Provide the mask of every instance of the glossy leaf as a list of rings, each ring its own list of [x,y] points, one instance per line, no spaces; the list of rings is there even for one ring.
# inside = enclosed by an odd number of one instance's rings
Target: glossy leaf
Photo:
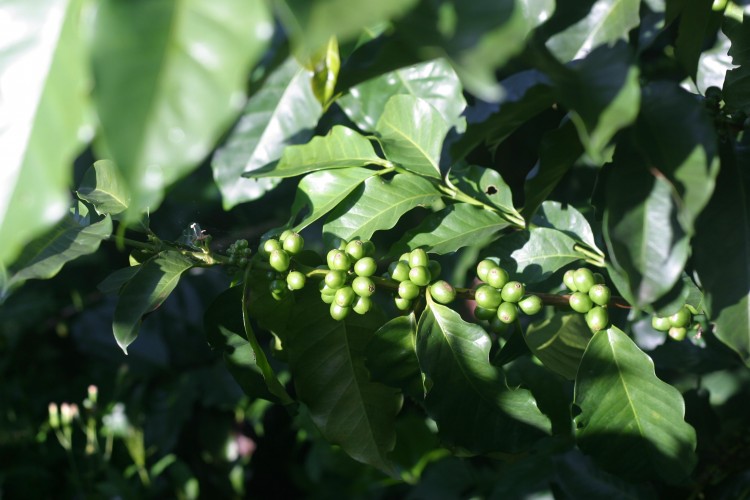
[[[116,163],[131,196],[130,220],[136,220],[143,211],[157,209],[164,188],[190,172],[207,156],[239,110],[248,72],[263,53],[273,29],[268,11],[263,2],[245,2],[241,0],[220,0],[209,2],[194,0],[176,3],[166,0],[123,2],[108,0],[98,6],[93,41],[93,65],[96,82],[94,98],[101,125],[101,152]]]
[[[429,206],[439,198],[438,189],[429,181],[414,174],[405,173],[395,175],[389,182],[378,176],[369,178],[330,214],[323,228],[324,236],[329,237],[339,237],[348,241],[354,238],[369,239],[378,230],[389,229],[395,225],[403,214],[418,206]]]
[[[409,95],[395,95],[388,100],[375,128],[387,159],[406,169],[421,175],[440,178],[440,157],[443,141],[450,127],[438,111],[426,101]]]
[[[140,264],[136,265],[132,265],[129,267],[117,269],[109,275],[96,286],[103,294],[119,294],[121,288],[140,270]]]
[[[564,232],[569,236],[585,244],[590,248],[603,256],[604,254],[597,247],[593,232],[589,223],[583,215],[576,209],[569,205],[564,205],[555,201],[544,201],[532,220],[537,226],[553,228]]]
[[[491,340],[487,333],[477,325],[464,322],[456,311],[428,300],[427,307],[419,320],[417,338],[417,354],[420,366],[425,378],[425,408],[432,419],[436,421],[442,440],[473,453],[506,452],[518,452],[528,448],[531,443],[549,431],[549,421],[539,410],[531,393],[524,389],[508,389],[503,372],[488,362]]]
[[[112,221],[108,216],[97,222],[90,224],[86,221],[79,221],[71,214],[59,222],[45,234],[33,240],[26,245],[23,254],[7,270],[7,276],[0,290],[0,304],[11,291],[29,279],[48,279],[56,275],[65,264],[79,257],[93,253],[99,248],[100,243],[112,233]]]
[[[465,128],[465,119],[460,116],[467,104],[462,92],[462,86],[454,70],[445,59],[438,59],[414,65],[381,75],[351,88],[348,94],[341,97],[337,102],[352,121],[362,130],[374,131],[388,100],[392,95],[410,95],[424,100],[437,110],[448,125],[453,126],[460,132]]]
[[[343,170],[317,171],[306,176],[299,182],[291,211],[293,217],[297,216],[305,207],[309,208],[307,214],[295,227],[295,231],[300,231],[331,211],[354,190],[366,180],[376,174],[374,170],[362,168],[348,168]]]
[[[415,349],[417,321],[413,313],[406,316],[398,316],[390,320],[378,329],[372,337],[366,347],[366,365],[374,380],[392,387],[400,388],[408,393],[413,397],[421,398],[423,392],[420,372]]]
[[[474,198],[498,209],[510,219],[515,221],[517,225],[524,226],[523,219],[513,206],[513,194],[510,188],[499,173],[493,169],[476,166],[459,166],[451,169],[449,179],[452,185]]]
[[[639,14],[640,0],[597,0],[591,7],[587,15],[582,19],[549,39],[546,44],[550,51],[562,62],[566,62],[584,57],[593,50],[602,45],[612,45],[619,40],[627,40],[628,32],[639,24],[640,20]]]
[[[525,231],[520,231],[503,237],[488,248],[487,254],[500,257],[502,265],[514,278],[526,283],[533,283],[542,281],[559,269],[584,257],[574,249],[576,242],[562,231],[554,229],[540,227]]]
[[[168,250],[153,257],[140,266],[138,271],[131,280],[122,287],[114,315],[113,330],[117,343],[126,354],[128,346],[136,339],[143,315],[152,311],[162,304],[177,285],[181,274],[193,266],[193,261],[176,251]]]
[[[656,377],[652,360],[638,348],[628,336],[614,326],[594,335],[583,356],[576,380],[574,402],[583,411],[576,419],[576,438],[579,447],[606,468],[628,477],[657,476],[673,484],[683,480],[695,465],[696,434],[693,428],[684,421],[685,405],[680,392]]]
[[[240,119],[224,145],[218,149],[212,161],[214,178],[222,193],[224,208],[228,209],[240,203],[256,199],[278,184],[278,179],[253,180],[242,177],[243,173],[256,170],[280,158],[286,146],[293,144],[304,144],[309,140],[323,109],[312,92],[310,85],[310,72],[301,66],[294,58],[290,58],[272,73],[256,93],[248,101]]]
[[[447,254],[469,245],[475,245],[480,246],[489,242],[496,233],[510,226],[508,222],[493,211],[488,210],[465,203],[457,203],[430,215],[417,227],[409,231],[395,244],[390,254],[396,255],[414,248],[423,248],[429,252],[437,254]]]
[[[364,362],[364,348],[382,322],[382,317],[351,315],[351,319],[338,322],[331,319],[328,305],[321,303],[314,290],[295,308],[290,322],[289,339],[289,363],[299,400],[307,406],[314,422],[329,442],[340,446],[354,459],[376,467],[385,472],[393,474],[393,467],[386,455],[395,445],[395,416],[400,408],[402,399],[399,391],[370,380]]]
[[[543,321],[530,324],[526,330],[525,340],[531,351],[547,368],[569,380],[575,379],[582,356],[592,335],[582,314],[574,314],[562,315],[558,313]]]
[[[323,169],[336,169],[360,167],[372,164],[386,165],[387,163],[377,155],[370,141],[350,128],[339,125],[333,127],[327,135],[315,137],[307,144],[287,146],[283,151],[282,157],[278,162],[266,167],[246,173],[242,176],[251,178],[274,177],[282,178],[296,176]]]
[[[0,266],[9,266],[29,241],[43,234],[64,217],[69,206],[70,167],[84,136],[92,134],[90,128],[85,129],[86,93],[88,89],[86,54],[78,28],[81,21],[81,0],[47,0],[36,2],[9,0],[2,5],[2,39],[0,43],[0,118],[0,150],[3,156],[0,171],[0,260]]]
[[[92,204],[99,214],[118,215],[128,208],[130,198],[127,189],[122,181],[120,174],[114,163],[108,160],[98,160],[86,172],[77,193],[80,198]]]

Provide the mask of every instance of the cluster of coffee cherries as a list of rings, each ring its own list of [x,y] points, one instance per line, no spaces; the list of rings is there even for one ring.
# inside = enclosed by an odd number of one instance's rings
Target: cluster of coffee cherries
[[[294,270],[289,272],[291,261],[291,257],[301,252],[304,246],[304,240],[302,236],[290,230],[285,230],[278,239],[271,238],[262,243],[261,248],[261,254],[268,257],[268,263],[275,272],[269,286],[272,295],[275,300],[282,300],[289,290],[298,290],[304,287],[306,280],[306,276],[301,272]],[[286,273],[286,279],[283,279],[283,273]]]
[[[658,331],[668,332],[668,334],[672,339],[680,341],[685,339],[687,334],[688,329],[692,326],[693,320],[693,314],[698,313],[694,308],[691,312],[692,306],[686,305],[673,314],[665,317],[657,316],[652,316],[652,327]]]
[[[428,286],[441,273],[441,265],[436,261],[430,259],[424,249],[419,248],[402,254],[397,261],[390,264],[388,271],[389,277],[398,283],[398,288],[394,299],[396,307],[400,310],[404,311],[411,308],[415,299],[420,296],[422,290]]]
[[[474,314],[477,319],[489,321],[491,328],[495,331],[501,332],[518,318],[519,310],[528,315],[536,314],[541,311],[543,303],[539,295],[527,294],[523,283],[509,280],[509,273],[495,262],[489,259],[484,259],[477,266],[476,273],[478,278],[482,283],[475,289],[474,296],[476,304]]]
[[[585,267],[574,270],[568,270],[563,277],[563,281],[566,287],[572,292],[569,298],[569,305],[574,311],[585,314],[586,323],[594,333],[607,328],[609,324],[609,319],[607,307],[611,297],[611,291],[604,283],[604,277],[598,273],[594,273]]]
[[[244,239],[240,239],[231,244],[227,250],[227,255],[229,258],[229,266],[240,268],[246,267],[252,252],[249,247],[248,241]]]
[[[377,272],[377,264],[372,256],[375,250],[373,243],[368,240],[353,240],[349,242],[341,241],[337,248],[329,251],[326,258],[326,262],[329,269],[320,285],[321,299],[326,303],[330,304],[330,316],[337,321],[343,320],[352,310],[358,314],[365,314],[372,308],[371,296],[375,293],[376,287],[371,277]]]

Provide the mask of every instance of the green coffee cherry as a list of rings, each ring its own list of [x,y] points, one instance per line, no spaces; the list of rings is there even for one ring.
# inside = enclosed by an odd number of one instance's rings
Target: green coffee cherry
[[[489,259],[481,260],[477,265],[476,272],[478,278],[482,281],[487,282],[488,280],[488,274],[491,269],[499,267],[495,262]]]
[[[535,295],[528,295],[521,300],[518,304],[519,307],[522,312],[527,315],[533,315],[539,313],[542,309],[543,305],[543,301],[539,296]]]
[[[475,300],[478,305],[484,308],[491,309],[497,309],[502,302],[501,293],[493,287],[489,285],[482,285],[475,290]]]
[[[572,292],[579,291],[575,283],[574,276],[575,270],[569,270],[564,273],[563,282],[568,289]]]
[[[281,249],[277,249],[272,252],[269,257],[269,263],[272,268],[279,272],[284,272],[289,269],[290,262],[290,258],[288,253]]]
[[[335,270],[344,271],[348,271],[351,265],[351,261],[346,253],[340,250],[336,250],[332,257],[331,262],[330,269]]]
[[[490,320],[489,326],[491,330],[497,334],[501,334],[507,332],[509,328],[509,324],[505,323],[501,321],[497,314]]]
[[[345,252],[354,262],[362,258],[366,255],[365,249],[362,240],[353,240],[346,245]]]
[[[275,250],[280,250],[281,246],[278,240],[274,239],[269,239],[264,242],[262,249],[263,253],[270,256],[271,253]]]
[[[692,320],[690,312],[684,305],[681,309],[669,317],[669,320],[672,327],[685,328],[689,326]]]
[[[356,313],[361,315],[366,314],[370,310],[372,306],[372,302],[370,298],[361,296],[354,300],[355,301],[352,308]]]
[[[342,287],[346,282],[347,274],[343,271],[330,270],[326,275],[324,279],[325,284],[329,287],[333,289],[338,289]]]
[[[593,273],[595,284],[599,284],[601,285],[605,284],[605,280],[604,276],[600,273],[596,272]]]
[[[409,272],[409,280],[418,286],[425,286],[429,284],[432,278],[430,272],[427,267],[423,266],[417,266],[411,268]]]
[[[603,306],[595,306],[586,313],[586,322],[593,333],[606,329],[609,323],[608,311]]]
[[[363,240],[362,242],[362,246],[365,253],[365,257],[371,256],[374,255],[375,251],[375,246],[373,242],[369,240]]]
[[[329,304],[335,303],[334,302],[335,294],[321,294],[321,299],[324,303]]]
[[[474,316],[479,320],[490,320],[497,315],[497,309],[485,308],[481,306],[477,305],[474,310]]]
[[[579,291],[574,293],[570,295],[569,302],[570,308],[579,313],[586,313],[590,311],[593,307],[593,303],[590,297],[585,293]]]
[[[363,257],[354,264],[354,271],[358,276],[367,277],[374,275],[377,270],[377,264],[375,260],[371,257]]]
[[[373,295],[376,289],[375,283],[368,277],[359,276],[354,279],[352,283],[352,287],[354,291],[358,296],[363,297],[369,297]]]
[[[283,243],[289,235],[293,234],[293,232],[291,229],[287,229],[283,231],[279,237],[279,241]]]
[[[502,300],[505,302],[510,302],[514,303],[519,301],[523,297],[525,293],[525,288],[523,284],[517,281],[510,281],[503,286],[501,293]]]
[[[409,310],[412,306],[412,300],[401,298],[403,297],[396,297],[394,300],[396,306],[398,310],[404,311]]]
[[[335,302],[332,302],[330,308],[330,314],[333,319],[337,321],[341,321],[348,315],[351,308],[349,307],[345,307],[341,306]]]
[[[685,339],[687,334],[687,328],[683,327],[678,327],[672,326],[668,331],[669,337],[677,341],[681,341]]]
[[[451,284],[443,280],[434,282],[430,288],[430,296],[437,302],[443,304],[447,304],[456,299],[456,290]]]
[[[407,263],[403,261],[399,261],[390,265],[389,267],[389,271],[392,279],[399,282],[404,281],[409,279],[409,273],[410,269]]]
[[[654,329],[658,331],[662,331],[665,332],[669,330],[672,326],[670,321],[668,317],[663,317],[653,316],[651,320],[651,324]]]
[[[420,248],[411,251],[409,255],[409,263],[410,267],[425,266],[425,267],[429,264],[429,259],[425,250]]]
[[[592,271],[587,268],[580,268],[575,271],[573,275],[573,279],[578,291],[585,293],[588,293],[591,287],[595,285],[595,279]]]
[[[518,308],[516,304],[511,302],[504,302],[497,308],[497,316],[499,320],[503,323],[508,324],[513,323],[517,319],[518,315]]]
[[[433,280],[438,278],[442,270],[442,266],[441,265],[438,261],[434,260],[429,260],[428,265],[427,267],[430,272],[431,276]]]
[[[398,291],[398,295],[402,298],[409,300],[415,299],[419,294],[419,287],[408,279],[399,283]]]
[[[509,281],[509,276],[507,272],[502,267],[497,266],[490,269],[487,273],[487,277],[486,282],[491,286],[497,289],[503,289]]]
[[[270,282],[269,287],[272,297],[277,300],[280,300],[284,298],[288,292],[287,285],[284,281],[280,280],[274,280]]]
[[[296,233],[290,233],[283,241],[283,249],[291,255],[295,255],[302,251],[304,244],[304,240],[302,236]]]
[[[402,261],[409,265],[410,253],[411,252],[404,252],[406,253],[402,253],[398,260],[398,261]]]
[[[334,256],[340,251],[336,249],[332,249],[331,251],[330,249],[326,256],[326,262],[329,269],[333,269],[333,264],[334,266],[333,260]]]
[[[289,289],[294,290],[299,290],[305,287],[306,280],[306,276],[302,273],[298,271],[293,271],[288,274],[286,279]]]
[[[344,287],[340,288],[335,292],[334,301],[337,304],[342,307],[348,307],[352,305],[356,297],[354,290],[349,285]]]
[[[590,288],[588,294],[592,301],[594,303],[598,305],[606,305],[610,302],[611,294],[610,290],[607,286],[600,284],[596,284]]]

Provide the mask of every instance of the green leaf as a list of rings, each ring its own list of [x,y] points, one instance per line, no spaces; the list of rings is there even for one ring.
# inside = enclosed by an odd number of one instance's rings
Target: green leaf
[[[699,1],[684,2],[684,7],[681,12],[677,36],[674,48],[675,58],[691,78],[696,78],[699,59],[702,51],[707,32],[711,24],[711,17],[713,0],[697,0]]]
[[[549,420],[539,410],[531,393],[524,389],[509,390],[502,371],[489,363],[491,338],[479,325],[464,322],[456,311],[428,300],[427,306],[419,321],[417,337],[417,355],[425,380],[425,408],[432,419],[436,421],[441,437],[450,444],[475,453],[507,452],[511,453],[525,450],[540,437],[549,432],[550,426]]]
[[[389,182],[377,175],[366,180],[363,185],[356,189],[330,214],[323,228],[324,236],[341,238],[348,241],[354,238],[369,239],[378,230],[389,229],[395,225],[403,214],[418,206],[428,206],[438,200],[439,193],[433,183],[415,174],[404,173],[395,175]]]
[[[547,368],[569,380],[575,379],[582,356],[592,335],[582,314],[556,314],[545,320],[530,324],[526,331],[525,340],[531,351]]]
[[[59,222],[45,234],[33,240],[26,245],[23,253],[7,270],[7,276],[4,284],[0,289],[0,303],[8,296],[13,289],[30,279],[48,279],[56,275],[65,264],[79,257],[93,253],[98,249],[101,241],[109,237],[112,231],[112,221],[108,216],[93,224],[89,224],[85,221],[79,221],[71,214]]]
[[[502,237],[487,249],[486,254],[500,257],[502,266],[515,278],[526,283],[533,283],[545,280],[554,272],[571,263],[583,258],[574,248],[577,242],[561,231],[554,229],[540,227],[525,231],[521,231]]]
[[[274,177],[282,178],[296,176],[323,169],[336,169],[360,167],[373,164],[386,166],[387,162],[378,157],[370,141],[353,130],[336,124],[326,136],[314,137],[308,144],[287,146],[284,150],[281,159],[276,163],[266,167],[246,173],[242,176],[251,178]]]
[[[411,95],[397,95],[389,98],[375,128],[387,159],[410,171],[427,176],[440,178],[440,157],[443,141],[450,127],[438,111],[427,102]]]
[[[461,115],[467,103],[463,96],[461,84],[454,70],[445,59],[437,59],[380,75],[350,89],[348,94],[341,97],[337,102],[348,116],[360,129],[371,131],[375,129],[389,98],[395,95],[410,95],[424,100],[437,110],[449,126],[453,126],[461,133],[465,128],[465,119]]]
[[[639,10],[640,0],[598,0],[591,7],[584,18],[547,40],[546,44],[550,51],[562,62],[583,58],[593,50],[602,45],[612,45],[619,40],[627,40],[629,31],[639,25],[640,21]]]
[[[272,73],[257,92],[249,99],[240,119],[224,145],[218,149],[212,161],[214,178],[222,193],[224,208],[228,209],[240,203],[256,199],[278,184],[278,179],[255,180],[243,178],[242,173],[256,170],[280,158],[285,148],[291,144],[304,144],[309,140],[323,110],[313,93],[310,84],[311,73],[300,65],[294,58],[290,58]]]
[[[747,175],[746,167],[750,153],[746,144],[738,148],[738,154],[735,159],[730,151],[722,155],[722,165],[712,199],[697,221],[695,238],[693,242],[695,265],[706,295],[706,309],[715,326],[714,333],[722,342],[738,353],[745,364],[750,366],[750,181]]]
[[[119,294],[121,289],[129,280],[133,278],[140,268],[140,264],[136,265],[132,265],[129,267],[119,269],[111,273],[96,286],[103,294]]]
[[[372,376],[373,380],[403,390],[413,397],[421,399],[423,391],[420,372],[416,354],[416,333],[417,323],[414,313],[404,316],[398,316],[390,320],[377,330],[370,340],[366,347],[366,365]]]
[[[597,247],[591,227],[586,218],[576,209],[570,205],[564,205],[559,202],[553,201],[544,201],[532,220],[533,223],[541,227],[547,227],[559,230],[582,243],[603,256],[603,252]]]
[[[129,195],[115,164],[108,160],[99,160],[94,163],[92,167],[87,170],[77,192],[79,198],[91,203],[99,214],[108,214],[113,216],[121,213],[127,209],[129,204]]]
[[[191,0],[176,2],[165,0],[123,2],[108,0],[98,6],[93,36],[94,98],[101,125],[101,150],[117,164],[131,196],[131,206],[128,217],[132,220],[148,209],[152,211],[159,205],[165,187],[192,171],[207,155],[234,118],[242,101],[248,72],[262,54],[272,33],[272,21],[264,2],[246,2],[242,0],[218,0],[210,2]]]
[[[352,315],[345,321],[338,322],[331,319],[328,306],[320,301],[315,290],[307,293],[294,310],[290,322],[288,346],[290,368],[299,400],[308,407],[313,420],[328,442],[341,446],[352,458],[394,475],[393,467],[387,456],[395,444],[395,417],[401,406],[402,398],[399,391],[370,380],[364,362],[364,349],[383,320],[382,316],[372,313],[364,316]]]
[[[303,208],[308,207],[309,211],[302,221],[297,224],[294,229],[297,233],[331,211],[355,189],[366,180],[376,174],[374,170],[362,168],[349,168],[344,170],[318,171],[305,176],[299,183],[291,211],[293,219],[297,216]]]
[[[694,429],[684,421],[685,405],[679,391],[655,377],[653,361],[637,347],[629,337],[615,327],[594,335],[583,356],[576,381],[574,402],[583,411],[576,419],[576,438],[579,447],[594,458],[605,468],[627,477],[638,478],[657,476],[671,483],[677,483],[688,475],[696,463],[696,437]]]
[[[51,228],[65,216],[70,202],[69,189],[72,163],[84,137],[91,134],[92,129],[85,126],[86,97],[88,90],[86,54],[80,31],[82,1],[75,0],[46,0],[31,3],[23,0],[3,1],[3,36],[0,42],[0,79],[2,86],[0,109],[3,124],[0,128],[0,150],[2,154],[0,207],[0,266],[8,266],[15,260],[28,242]]]
[[[635,300],[633,305],[642,307],[652,303],[668,292],[680,277],[688,257],[688,237],[678,221],[677,203],[674,198],[672,186],[662,177],[655,177],[637,156],[628,156],[622,148],[617,149],[622,153],[617,155],[607,183],[607,202],[603,222],[604,236],[612,263],[620,272],[627,276],[630,293]]]
[[[724,92],[723,97],[729,109],[743,109],[746,113],[750,113],[750,35],[748,35],[748,26],[750,26],[750,13],[745,5],[744,10],[740,10],[739,6],[731,3],[727,8],[722,27],[723,32],[728,36],[731,41],[729,52],[733,64],[739,66],[727,72],[723,88]]]
[[[523,219],[514,207],[512,191],[498,172],[489,168],[477,166],[458,166],[451,169],[449,177],[450,183],[464,193],[480,201],[498,209],[519,226],[525,226]]]
[[[394,256],[414,248],[423,248],[430,253],[441,254],[447,254],[469,245],[482,246],[490,241],[496,233],[510,226],[507,221],[494,212],[465,203],[458,203],[445,208],[428,216],[415,228],[407,232],[393,247],[389,254]]]
[[[193,261],[174,250],[167,250],[153,257],[140,266],[138,271],[131,280],[122,287],[117,305],[114,313],[113,330],[117,343],[127,355],[127,347],[136,339],[143,315],[152,311],[162,304],[177,285],[181,274],[193,266]]]

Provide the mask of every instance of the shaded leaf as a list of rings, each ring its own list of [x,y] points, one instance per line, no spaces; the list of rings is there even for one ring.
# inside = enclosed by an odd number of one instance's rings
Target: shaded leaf
[[[91,203],[99,214],[117,215],[126,210],[129,203],[129,195],[115,164],[108,160],[99,160],[94,163],[92,167],[88,169],[77,191],[79,198]]]
[[[594,458],[605,468],[626,477],[639,478],[657,476],[671,483],[677,483],[688,475],[696,463],[696,438],[694,429],[684,421],[685,405],[679,391],[656,377],[652,360],[638,348],[628,336],[614,326],[594,335],[583,356],[576,381],[575,402],[583,411],[576,419],[576,437],[579,447]]]
[[[750,35],[748,35],[748,26],[750,26],[750,13],[745,6],[743,11],[735,4],[728,4],[721,30],[731,39],[731,46],[728,53],[732,58],[732,63],[740,67],[728,70],[724,83],[724,92],[723,96],[726,103],[731,109],[743,109],[746,113],[750,113]]]
[[[308,144],[287,146],[284,150],[280,160],[266,167],[246,173],[242,176],[251,178],[274,177],[282,178],[296,176],[323,169],[336,169],[360,167],[372,164],[386,165],[386,161],[377,156],[370,141],[353,130],[336,124],[326,136],[314,137]]]
[[[248,101],[237,124],[224,145],[218,149],[212,161],[214,178],[222,193],[224,209],[228,209],[240,203],[258,198],[278,184],[278,179],[253,180],[242,177],[244,172],[251,172],[279,159],[287,145],[305,143],[310,139],[323,109],[312,92],[310,84],[310,72],[304,68],[293,58],[289,58],[270,75],[263,85]]]
[[[542,322],[535,322],[529,325],[524,338],[531,351],[547,368],[569,380],[575,379],[582,356],[592,335],[582,314],[556,314]]]
[[[84,129],[88,81],[86,53],[79,28],[82,2],[77,0],[47,0],[33,3],[22,0],[11,0],[3,3],[3,35],[0,41],[0,80],[3,86],[0,101],[0,150],[2,154],[0,207],[0,266],[9,266],[30,240],[43,234],[64,217],[69,206],[70,167],[80,146],[79,134],[91,134],[91,128]],[[40,200],[44,200],[44,206],[40,208]]]
[[[152,311],[162,304],[177,285],[181,274],[193,266],[193,261],[176,251],[168,250],[153,257],[140,266],[133,278],[122,287],[117,305],[114,313],[113,330],[117,343],[126,354],[128,346],[136,339],[143,315]]]
[[[417,321],[414,313],[404,316],[398,316],[390,320],[378,329],[372,337],[366,347],[366,366],[370,370],[373,380],[390,386],[402,389],[413,397],[421,398],[423,392],[420,372],[415,349]]]
[[[417,354],[420,367],[425,377],[425,407],[430,417],[436,421],[441,437],[449,443],[474,453],[505,452],[517,452],[526,449],[550,429],[550,422],[539,410],[531,393],[523,389],[509,390],[501,370],[489,363],[491,339],[479,325],[464,322],[456,312],[449,308],[435,303],[428,299],[427,307],[419,320],[417,338]]]
[[[99,3],[93,37],[94,99],[101,125],[100,149],[117,164],[131,197],[128,219],[136,220],[143,211],[157,209],[164,188],[193,170],[206,157],[239,110],[249,70],[263,53],[273,29],[269,12],[263,2],[247,2],[240,0],[218,0],[210,2],[191,0],[177,3],[166,0],[143,2],[122,2],[110,0]]]
[[[119,269],[111,273],[96,286],[103,294],[118,294],[123,285],[127,283],[140,269],[140,264],[136,265],[132,265],[129,267]]]
[[[604,254],[597,247],[591,227],[589,223],[581,213],[571,205],[564,205],[555,201],[544,201],[541,206],[531,221],[538,226],[553,228],[564,232],[569,236],[585,244],[590,248],[603,256]]]
[[[677,37],[675,43],[675,58],[691,78],[696,78],[699,59],[710,24],[713,0],[699,0],[690,2],[684,2],[684,7],[681,11]]]
[[[425,176],[440,177],[440,157],[443,141],[450,127],[438,111],[426,101],[410,95],[397,95],[389,98],[375,128],[387,159],[406,169]]]
[[[338,237],[348,241],[354,238],[369,239],[378,230],[389,229],[395,225],[403,214],[416,207],[431,205],[439,198],[439,193],[434,185],[428,180],[414,174],[404,173],[395,175],[390,181],[385,181],[379,176],[369,178],[329,215],[323,230],[325,237]]]

